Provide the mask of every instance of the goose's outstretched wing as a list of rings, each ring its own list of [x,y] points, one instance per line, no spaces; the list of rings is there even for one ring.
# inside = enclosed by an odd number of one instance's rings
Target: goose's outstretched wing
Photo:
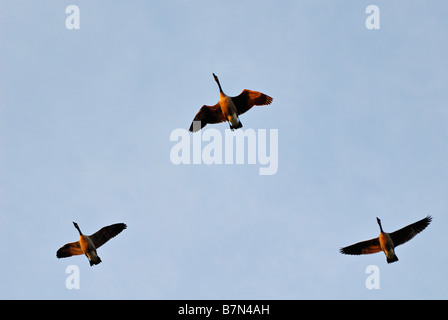
[[[217,105],[211,106],[204,105],[199,111],[196,115],[189,129],[190,132],[197,132],[208,124],[213,124],[222,122],[226,121],[226,119],[222,112],[219,102]],[[195,126],[195,121],[197,123]]]
[[[238,116],[246,112],[250,109],[255,105],[259,106],[268,105],[272,103],[273,99],[269,96],[259,92],[245,89],[237,96],[231,98],[234,104],[238,111]]]
[[[422,231],[429,225],[432,220],[432,216],[428,216],[423,219],[407,226],[400,229],[389,234],[392,240],[395,247],[405,243],[406,242],[410,240],[415,236]]]
[[[95,248],[99,248],[101,246],[109,240],[117,235],[123,231],[127,227],[126,224],[122,223],[119,223],[104,227],[99,230],[90,236],[89,237],[92,241],[95,247]]]
[[[79,242],[71,242],[73,243],[68,243],[66,244],[58,250],[56,254],[57,258],[62,258],[69,257],[75,255],[80,255],[85,253],[82,250]]]
[[[345,254],[353,255],[370,254],[376,253],[382,251],[380,246],[379,239],[380,238],[376,238],[364,241],[363,241],[340,249],[340,253]]]

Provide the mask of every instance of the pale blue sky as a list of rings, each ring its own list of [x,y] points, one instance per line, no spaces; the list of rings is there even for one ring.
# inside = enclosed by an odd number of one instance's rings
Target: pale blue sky
[[[448,26],[446,1],[276,1],[36,1],[2,0],[0,10],[0,299],[448,299],[446,268],[448,261],[445,232],[448,221],[448,89]],[[259,176],[259,165],[172,165],[170,133],[177,128],[188,128],[200,106],[215,104],[220,94],[211,74],[216,72],[227,95],[238,95],[244,88],[262,91],[275,99],[271,107],[255,108],[240,118],[246,129],[279,129],[279,167],[276,176]],[[385,231],[393,231],[430,214],[435,218],[427,230],[396,250],[400,261],[388,266],[384,254],[355,257],[339,255],[338,248],[379,235],[375,217],[381,217]],[[56,249],[79,237],[71,222],[75,220],[87,235],[110,223],[125,222],[129,228],[98,250],[103,263],[91,268],[85,256],[57,260]],[[367,30],[365,8],[372,3],[380,8],[381,30]],[[366,266],[377,265],[380,270],[380,290],[369,290],[365,288]],[[81,29],[66,30],[66,6],[79,5]],[[80,270],[80,290],[67,290],[65,268],[76,264]],[[212,126],[224,133],[227,123]]]

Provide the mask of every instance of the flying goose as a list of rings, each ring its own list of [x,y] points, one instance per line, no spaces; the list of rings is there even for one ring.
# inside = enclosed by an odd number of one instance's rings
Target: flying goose
[[[242,127],[242,123],[240,121],[238,116],[246,112],[255,105],[261,106],[264,105],[269,105],[273,100],[271,97],[259,92],[246,89],[241,92],[239,96],[233,97],[227,96],[223,91],[217,76],[213,72],[213,76],[218,85],[220,92],[220,98],[218,103],[213,106],[204,105],[196,115],[189,129],[190,132],[197,132],[208,124],[220,123],[226,121],[228,121],[231,130],[237,129]]]
[[[377,218],[377,222],[380,228],[380,233],[379,237],[354,244],[340,249],[340,253],[353,255],[370,254],[382,251],[386,254],[387,263],[392,263],[399,260],[395,253],[394,249],[398,246],[405,243],[410,240],[416,235],[425,229],[429,225],[432,220],[432,217],[428,215],[427,217],[421,220],[400,229],[391,233],[384,232],[381,225],[381,220]]]
[[[99,264],[101,260],[97,253],[96,249],[97,249],[109,240],[117,235],[124,230],[127,226],[123,223],[119,223],[107,226],[100,229],[100,230],[89,236],[83,235],[77,223],[73,222],[74,226],[78,231],[80,235],[79,241],[66,244],[58,250],[56,254],[57,258],[62,258],[69,257],[74,255],[78,255],[85,254],[89,260],[90,266]]]

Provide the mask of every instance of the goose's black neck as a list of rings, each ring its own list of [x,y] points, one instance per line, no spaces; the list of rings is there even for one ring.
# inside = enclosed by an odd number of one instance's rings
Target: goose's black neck
[[[76,224],[78,223],[73,222],[73,223],[75,227],[78,231],[80,235],[83,235],[78,225]]]
[[[381,220],[379,218],[375,218],[377,219],[377,222],[380,228],[380,230],[383,234],[382,224],[381,226]]]
[[[223,93],[219,80],[217,76],[213,73],[213,76],[218,85],[220,92]]]

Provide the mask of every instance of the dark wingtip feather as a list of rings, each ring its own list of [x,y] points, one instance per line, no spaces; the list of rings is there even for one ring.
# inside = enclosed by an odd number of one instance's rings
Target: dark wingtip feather
[[[191,124],[189,130],[189,132],[193,132],[192,133],[200,131],[205,125],[206,124],[202,125],[202,121],[194,120]],[[199,122],[199,125],[193,125],[198,122]]]

